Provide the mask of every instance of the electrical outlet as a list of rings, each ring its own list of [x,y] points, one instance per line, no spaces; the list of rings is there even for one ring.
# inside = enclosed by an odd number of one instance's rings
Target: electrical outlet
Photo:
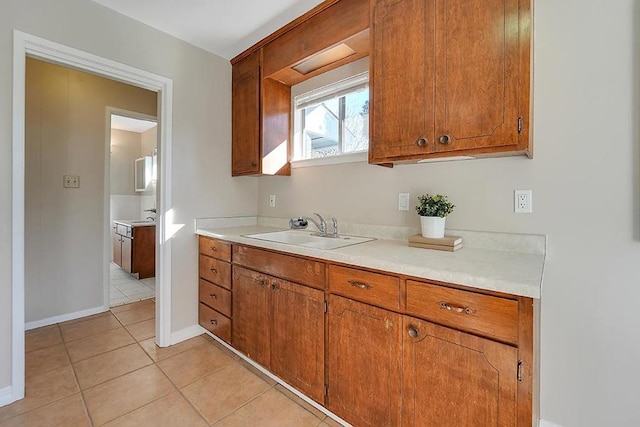
[[[270,195],[269,200],[269,206],[272,208],[276,207],[276,195]]]
[[[514,213],[532,213],[532,190],[514,190]]]
[[[79,184],[80,177],[78,176],[65,175],[64,177],[63,175],[63,188],[79,188],[80,186],[80,182]]]
[[[408,211],[409,209],[409,199],[410,193],[399,193],[398,196],[398,210],[401,211]]]

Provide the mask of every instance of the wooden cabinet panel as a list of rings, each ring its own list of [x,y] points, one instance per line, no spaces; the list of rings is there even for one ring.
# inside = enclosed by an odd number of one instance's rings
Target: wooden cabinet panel
[[[517,352],[516,348],[405,316],[403,320],[404,324],[403,399],[403,426],[440,426],[444,427],[471,426],[493,426],[510,427],[516,425]]]
[[[199,260],[199,273],[200,277],[208,281],[228,289],[231,289],[231,265],[226,262],[200,255]]]
[[[369,272],[352,268],[330,265],[329,268],[329,291],[336,293],[361,301],[373,304],[377,306],[394,309],[400,309],[399,282],[399,278],[377,273]]]
[[[232,176],[255,174],[260,174],[260,112],[261,58],[262,52],[260,49],[234,65],[232,71]]]
[[[205,304],[228,317],[231,317],[232,312],[231,307],[232,295],[230,291],[210,283],[201,279],[199,281],[199,301]]]
[[[434,63],[435,51],[433,47],[434,35],[434,10],[432,1],[416,0],[373,0],[372,36],[371,87],[371,122],[372,134],[370,142],[369,155],[371,163],[383,162],[396,157],[407,156],[424,155],[434,151],[434,82],[435,70]]]
[[[239,245],[233,245],[233,257],[234,263],[266,273],[270,275],[299,283],[316,288],[324,288],[325,266],[323,263],[300,257],[296,257],[272,252],[256,248]]]
[[[230,243],[215,239],[201,236],[199,238],[199,253],[201,254],[228,262],[231,261],[231,245]]]
[[[146,226],[144,227],[134,227],[132,230],[133,239],[132,244],[131,263],[132,273],[138,273],[138,278],[142,279],[151,277],[155,277],[155,236],[156,226]]]
[[[271,344],[271,370],[287,382],[319,403],[324,404],[325,345],[324,322],[324,292],[282,280],[275,279],[271,281],[272,295]]]
[[[519,107],[518,92],[519,40],[517,36],[519,0],[447,0],[446,2],[436,1],[436,23],[440,24],[436,36],[436,80],[438,84],[436,106],[436,151],[450,151],[518,144],[518,125]],[[444,135],[450,141],[445,144],[439,142]]]
[[[229,318],[201,303],[199,305],[199,324],[206,329],[226,342],[231,343],[231,321]]]
[[[514,300],[486,295],[408,280],[407,284],[407,311],[413,314],[438,323],[496,339],[505,342],[516,344],[518,340],[518,302]]]
[[[232,309],[233,313],[232,336],[232,343],[234,347],[268,369],[270,365],[270,290],[267,276],[238,266],[233,266],[233,294]]]
[[[402,316],[392,312],[332,295],[329,297],[328,346],[328,375],[329,385],[327,401],[329,409],[354,425],[378,427],[400,425],[401,338]]]

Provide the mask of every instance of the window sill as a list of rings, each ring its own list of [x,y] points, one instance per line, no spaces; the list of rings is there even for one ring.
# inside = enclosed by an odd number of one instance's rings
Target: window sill
[[[368,161],[368,152],[364,152],[352,153],[335,156],[320,158],[297,160],[291,161],[291,168],[301,168],[321,166],[338,164],[349,163],[364,162]]]

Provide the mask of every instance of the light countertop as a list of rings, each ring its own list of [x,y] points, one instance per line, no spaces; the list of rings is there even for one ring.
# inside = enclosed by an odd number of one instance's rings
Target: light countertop
[[[213,226],[196,222],[196,234],[247,245],[363,267],[486,290],[540,299],[540,290],[543,276],[545,253],[531,251],[499,250],[482,247],[467,247],[466,243],[470,238],[464,241],[465,246],[457,252],[449,252],[408,247],[406,239],[389,239],[381,238],[368,242],[331,250],[316,249],[249,238],[244,235],[282,230],[286,228],[258,224],[235,226],[228,224],[224,226]],[[523,235],[524,240],[531,235]]]
[[[156,226],[156,222],[155,221],[145,220],[113,220],[114,223],[124,225],[130,227]]]

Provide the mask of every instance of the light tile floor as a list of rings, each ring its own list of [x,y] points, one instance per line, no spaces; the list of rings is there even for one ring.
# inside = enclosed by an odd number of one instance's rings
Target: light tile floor
[[[110,262],[110,281],[111,285],[110,294],[110,306],[113,307],[155,297],[155,278],[150,278],[138,280],[133,276],[122,270],[117,264]]]
[[[0,427],[33,426],[172,426],[262,426],[335,426],[339,425],[270,379],[264,376],[205,334],[167,348],[155,346],[154,301],[147,300],[116,307],[108,312],[26,332],[26,398],[0,409]]]

